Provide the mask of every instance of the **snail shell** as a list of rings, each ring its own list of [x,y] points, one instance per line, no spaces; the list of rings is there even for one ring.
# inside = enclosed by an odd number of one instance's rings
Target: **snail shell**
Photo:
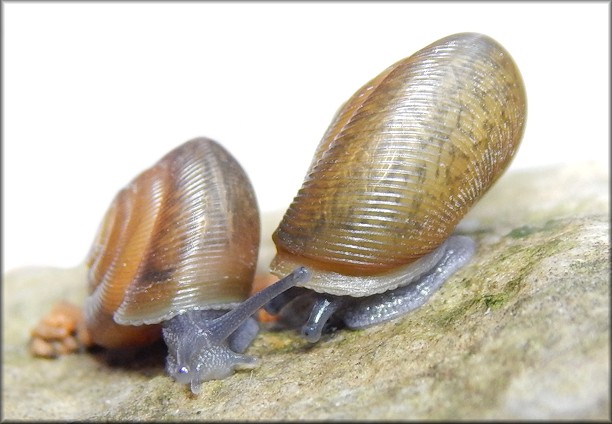
[[[168,347],[166,370],[178,383],[189,384],[193,393],[198,393],[203,381],[225,378],[240,368],[254,368],[257,364],[256,359],[242,354],[256,336],[259,328],[252,315],[265,304],[283,292],[308,278],[308,272],[301,268],[249,298],[256,268],[260,236],[259,214],[253,189],[245,173],[233,157],[216,142],[202,137],[183,144],[166,155],[151,168],[138,175],[129,185],[118,193],[105,216],[87,259],[89,295],[86,301],[84,314],[86,327],[94,343],[109,348],[123,348],[147,345],[162,336]]]
[[[509,166],[522,137],[526,116],[526,97],[520,73],[507,51],[494,40],[481,34],[463,33],[446,37],[395,63],[362,87],[340,108],[318,146],[302,186],[273,235],[277,253],[271,264],[271,273],[282,277],[297,266],[305,266],[311,274],[310,280],[280,296],[267,306],[268,313],[282,312],[286,318],[312,307],[302,333],[310,341],[317,341],[328,319],[337,318],[350,328],[361,328],[399,316],[421,305],[455,271],[468,262],[476,247],[469,237],[451,235],[458,222]]]
[[[361,88],[340,108],[319,145],[302,186],[273,236],[278,252],[270,268],[275,275],[284,275],[298,264],[311,268],[312,277],[306,287],[316,291],[338,295],[365,296],[391,289],[402,284],[402,279],[362,279],[361,284],[341,276],[369,276],[386,274],[424,258],[444,242],[470,208],[500,176],[513,158],[522,136],[526,115],[526,100],[521,76],[511,57],[497,42],[482,34],[464,33],[444,38],[391,66]]]
[[[189,310],[234,308],[249,295],[257,261],[260,231],[259,214],[253,189],[243,169],[227,151],[214,141],[202,137],[185,143],[167,154],[151,168],[143,172],[117,194],[106,214],[87,258],[89,297],[86,302],[85,315],[87,327],[95,343],[108,348],[141,346],[152,342],[161,336],[159,324]]]

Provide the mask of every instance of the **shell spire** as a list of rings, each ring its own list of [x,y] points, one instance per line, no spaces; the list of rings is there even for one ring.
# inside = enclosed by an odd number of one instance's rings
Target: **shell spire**
[[[132,326],[160,323],[187,310],[225,308],[235,306],[249,296],[258,253],[260,222],[254,191],[244,171],[228,152],[214,141],[202,137],[185,143],[166,155],[151,168],[138,175],[129,185],[118,193],[105,217],[87,260],[89,268],[89,284],[92,295],[86,303],[86,315],[92,334],[100,335],[98,339],[112,338],[117,326]],[[127,342],[118,340],[112,344]]]
[[[285,275],[298,264],[349,275],[374,275],[413,262],[436,249],[451,233],[464,215],[498,178],[510,163],[522,137],[526,115],[526,97],[520,73],[507,51],[493,39],[480,34],[462,33],[443,38],[391,66],[356,92],[339,110],[320,143],[302,186],[273,236],[278,253],[271,267],[274,274]]]

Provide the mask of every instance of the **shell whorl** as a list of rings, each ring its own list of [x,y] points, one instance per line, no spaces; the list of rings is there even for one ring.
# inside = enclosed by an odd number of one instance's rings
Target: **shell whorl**
[[[432,251],[444,241],[469,209],[507,168],[520,142],[526,117],[526,98],[521,76],[510,55],[494,40],[481,34],[463,33],[444,38],[391,66],[356,92],[339,110],[320,143],[303,184],[273,236],[279,254],[271,266],[273,273],[284,274],[283,259],[349,275],[379,274],[412,262]]]
[[[86,303],[86,315],[90,329],[113,323],[137,330],[133,326],[158,323],[190,309],[211,309],[232,306],[248,297],[253,279],[258,252],[260,222],[255,196],[251,185],[244,171],[231,155],[217,143],[205,138],[198,138],[185,143],[167,154],[151,168],[138,175],[129,185],[117,194],[105,216],[87,259],[90,296]],[[109,331],[96,329],[92,333]]]

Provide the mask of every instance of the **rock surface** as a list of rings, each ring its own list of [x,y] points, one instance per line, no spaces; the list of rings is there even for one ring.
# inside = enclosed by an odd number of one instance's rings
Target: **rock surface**
[[[405,317],[362,331],[343,330],[311,346],[291,331],[262,332],[247,352],[262,359],[259,369],[239,372],[224,380],[205,383],[197,397],[164,374],[164,348],[161,344],[123,359],[104,351],[69,356],[56,360],[33,359],[27,352],[28,332],[56,300],[67,299],[80,303],[85,295],[82,269],[27,268],[13,271],[3,276],[3,357],[2,418],[12,420],[266,420],[315,419],[610,419],[609,321],[610,269],[609,177],[607,170],[589,164],[507,173],[462,222],[458,231],[473,236],[478,243],[477,253],[471,263],[453,276],[423,307]]]

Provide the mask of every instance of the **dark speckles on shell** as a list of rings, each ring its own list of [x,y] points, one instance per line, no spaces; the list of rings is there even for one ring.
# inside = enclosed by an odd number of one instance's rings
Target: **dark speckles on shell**
[[[394,64],[360,89],[340,109],[318,147],[303,185],[273,236],[280,256],[290,256],[296,261],[346,274],[376,274],[413,261],[432,251],[446,239],[459,221],[508,166],[522,136],[526,112],[525,94],[520,74],[509,54],[494,39],[478,34],[464,33],[447,37]],[[280,275],[291,270],[277,270]]]

